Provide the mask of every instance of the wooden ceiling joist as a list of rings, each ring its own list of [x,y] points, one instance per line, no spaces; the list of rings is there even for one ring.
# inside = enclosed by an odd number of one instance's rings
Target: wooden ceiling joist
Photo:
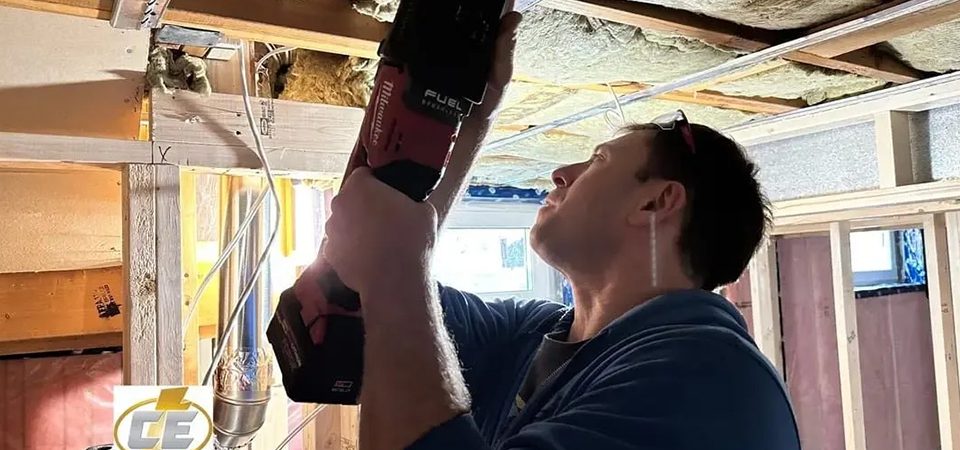
[[[390,25],[354,12],[347,0],[308,0],[252,1],[236,2],[228,0],[177,0],[166,9],[162,22],[175,25],[219,31],[233,38],[273,43],[333,53],[374,58],[380,41],[388,32]],[[112,16],[113,0],[0,0],[0,5],[38,11],[109,20]]]
[[[857,33],[853,33],[807,48],[805,52],[823,57],[830,58],[886,41],[911,32],[923,29],[960,18],[960,1],[955,1],[946,5],[909,15],[900,19],[865,29]],[[857,18],[882,10],[878,7],[851,17]],[[880,6],[888,8],[904,1],[897,1],[892,4],[885,4]],[[823,28],[818,27],[812,31],[817,31]],[[828,26],[834,23],[823,25]]]
[[[345,0],[281,0],[276,2],[215,0],[178,0],[165,12],[164,23],[221,31],[234,38],[254,40],[342,54],[369,57],[374,56],[379,42],[388,31],[389,25],[356,13]],[[789,33],[751,28],[685,11],[626,0],[544,0],[543,5],[554,8],[645,28],[676,33],[697,38],[709,43],[749,52],[753,52],[798,36],[795,32]],[[802,63],[860,74],[897,83],[905,83],[921,78],[922,74],[888,55],[875,53],[861,49],[903,33],[960,16],[960,3],[842,37],[815,47],[816,51],[795,52],[786,58]],[[111,15],[112,4],[111,0],[0,0],[0,4],[30,9],[108,19]]]
[[[801,36],[797,32],[773,31],[748,27],[682,10],[677,10],[655,5],[626,0],[545,0],[541,5],[560,10],[653,30],[675,33],[699,39],[710,44],[748,52],[754,52]],[[868,43],[858,47],[847,46],[846,50],[827,57],[807,51],[790,53],[786,59],[815,66],[854,73],[900,84],[922,79],[922,74],[888,55],[876,53],[864,48],[873,44]],[[847,36],[856,36],[860,33],[854,33]]]

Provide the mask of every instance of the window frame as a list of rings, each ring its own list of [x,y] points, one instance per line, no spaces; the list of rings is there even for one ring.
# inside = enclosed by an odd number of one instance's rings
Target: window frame
[[[539,257],[529,246],[529,231],[536,219],[537,213],[542,205],[538,203],[484,201],[469,201],[456,204],[446,219],[441,234],[450,229],[480,229],[521,228],[526,229],[526,233],[530,263],[528,273],[531,289],[522,291],[509,291],[474,294],[487,301],[512,298],[523,299],[533,299],[561,301],[557,288],[557,272]]]
[[[872,230],[875,232],[883,232],[887,234],[890,243],[889,254],[889,258],[892,268],[888,270],[872,271],[853,271],[853,281],[855,290],[869,289],[884,285],[896,285],[901,283],[901,260],[900,252],[898,248],[899,244],[897,237],[897,230]]]

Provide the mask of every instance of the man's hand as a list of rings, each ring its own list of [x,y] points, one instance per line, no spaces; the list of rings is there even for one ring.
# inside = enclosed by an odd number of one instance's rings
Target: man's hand
[[[482,104],[476,106],[461,126],[460,132],[443,176],[439,184],[428,200],[437,209],[438,223],[442,225],[449,211],[464,188],[469,171],[478,155],[482,145],[500,109],[506,89],[512,78],[514,69],[513,62],[518,29],[522,16],[516,12],[511,12],[503,17],[499,31],[491,70]]]
[[[502,18],[498,37],[496,43],[493,64],[482,103],[470,114],[470,118],[488,122],[494,119],[502,101],[505,91],[513,76],[514,68],[513,63],[518,30],[522,17],[520,13],[510,12]]]
[[[363,299],[379,297],[377,290],[394,289],[398,284],[421,283],[429,275],[428,265],[437,230],[436,212],[429,203],[418,203],[375,178],[368,167],[355,169],[345,181],[339,193],[331,202],[331,215],[326,225],[327,242],[323,249],[325,259],[331,265],[345,285],[358,292]]]

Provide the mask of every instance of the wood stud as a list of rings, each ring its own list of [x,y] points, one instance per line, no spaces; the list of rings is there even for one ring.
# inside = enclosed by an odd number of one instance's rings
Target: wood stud
[[[839,362],[841,400],[842,404],[845,442],[847,450],[866,450],[866,435],[864,417],[858,329],[857,324],[856,302],[854,291],[850,241],[850,228],[848,222],[835,222],[830,225],[831,262],[832,262],[835,315]]]
[[[960,230],[960,219],[954,211],[950,216],[949,225],[944,214],[935,214],[926,216],[923,223],[927,282],[931,319],[931,328],[934,363],[934,371],[941,446],[942,450],[955,450],[960,448],[960,380],[958,376],[957,358],[956,307],[956,280],[951,287],[951,276],[957,274],[960,261],[949,258],[952,252],[956,257],[960,252],[957,248],[960,240],[956,235]]]
[[[778,265],[775,239],[769,238],[762,242],[749,266],[754,338],[760,350],[772,363],[783,378],[784,368],[780,307]]]
[[[123,375],[125,384],[142,385],[179,385],[183,379],[181,313],[182,289],[180,245],[179,167],[134,164],[125,166],[122,177],[124,250],[123,279],[126,302],[123,336]]]

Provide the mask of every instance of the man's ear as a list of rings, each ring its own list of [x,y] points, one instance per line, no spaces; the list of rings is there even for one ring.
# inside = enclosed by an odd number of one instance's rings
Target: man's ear
[[[681,214],[686,204],[687,199],[685,187],[677,181],[663,180],[650,187],[653,195],[637,203],[628,218],[630,225],[639,226],[649,226],[651,214],[655,212],[658,222]]]

